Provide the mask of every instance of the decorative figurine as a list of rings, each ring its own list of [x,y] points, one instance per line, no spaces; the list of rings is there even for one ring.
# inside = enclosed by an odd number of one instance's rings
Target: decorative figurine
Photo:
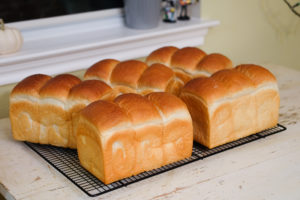
[[[163,7],[164,12],[163,19],[164,22],[173,23],[177,22],[176,21],[176,0],[164,0],[165,4]]]
[[[181,6],[180,12],[180,16],[179,14],[178,20],[189,20],[190,18],[187,14],[187,6],[191,4],[192,3],[191,0],[179,0],[180,8]]]

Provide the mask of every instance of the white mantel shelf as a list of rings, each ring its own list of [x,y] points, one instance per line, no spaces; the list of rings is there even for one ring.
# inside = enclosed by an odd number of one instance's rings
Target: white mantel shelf
[[[287,127],[286,131],[249,143],[181,167],[107,193],[94,198],[90,198],[23,143],[12,140],[9,119],[0,119],[0,191],[7,199],[26,200],[41,200],[54,199],[61,200],[101,199],[124,200],[180,200],[185,199],[192,200],[239,199],[248,200],[265,199],[280,200],[284,199],[293,200],[300,199],[300,110],[299,100],[300,96],[300,72],[280,66],[266,66],[278,78],[281,101],[279,123]]]
[[[97,61],[107,58],[112,58],[122,60],[132,59],[146,56],[153,50],[162,46],[170,45],[179,47],[190,46],[198,46],[204,44],[204,38],[207,33],[209,28],[218,25],[220,21],[214,20],[202,20],[198,18],[193,18],[188,21],[179,21],[173,24],[165,23],[161,22],[157,28],[145,30],[130,29],[125,27],[121,17],[111,17],[104,20],[92,20],[65,25],[47,26],[40,29],[27,29],[21,30],[24,37],[24,44],[21,50],[14,54],[0,56],[0,75],[1,73],[0,85],[18,82],[27,76],[38,73],[42,73],[51,75],[69,72],[87,68]]]

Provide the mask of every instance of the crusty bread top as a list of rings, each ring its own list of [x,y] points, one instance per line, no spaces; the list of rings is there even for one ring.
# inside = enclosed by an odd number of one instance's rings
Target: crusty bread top
[[[73,75],[69,74],[60,74],[62,75],[58,75],[48,81],[40,90],[40,97],[45,98],[56,98],[62,100],[66,100],[66,99],[68,96],[70,89],[74,86],[80,83],[81,81],[79,78]]]
[[[168,83],[175,75],[173,71],[169,68],[162,64],[159,64],[157,63],[152,65],[144,71],[139,80],[138,85],[139,88],[158,88],[164,90],[166,87]]]
[[[206,56],[199,62],[196,68],[197,71],[202,71],[212,74],[220,70],[225,69],[229,69],[233,68],[233,65],[231,60],[225,56],[221,54],[217,53],[213,53]]]
[[[107,131],[113,128],[123,125],[128,126],[130,123],[128,117],[124,111],[117,105],[115,103],[101,100],[94,102],[90,104],[82,110],[81,109],[80,115],[96,126],[99,131],[102,132]]]
[[[47,75],[41,74],[34,74],[36,75],[32,75],[24,79],[15,86],[10,95],[11,97],[15,95],[22,94],[29,95],[35,97],[39,97],[39,92],[41,88],[45,85],[45,83],[51,79],[51,77]]]
[[[168,117],[170,115],[174,114],[174,112],[182,110],[188,111],[185,103],[179,98],[174,95],[171,94],[166,92],[154,92],[147,95],[146,96],[164,115]]]
[[[254,89],[254,85],[252,81],[248,77],[243,74],[238,72],[235,70],[226,69],[217,72],[212,75],[212,78],[217,81],[220,82],[225,89],[227,89],[227,95],[230,96],[234,95],[234,94],[243,90],[250,89]]]
[[[172,57],[171,62],[171,67],[174,68],[178,68],[190,73],[194,73],[193,72],[196,68],[198,63],[206,56],[206,53],[198,48],[194,47],[185,47],[175,52]]]
[[[98,80],[86,80],[76,85],[72,88],[71,89],[69,93],[69,99],[86,99],[91,102],[94,101],[98,100],[102,97],[108,93],[112,91],[112,88],[102,81]]]
[[[167,66],[170,66],[171,62],[171,58],[174,53],[178,50],[178,48],[173,46],[167,46],[158,49],[154,51],[146,58],[146,62],[149,66],[155,63],[158,63],[163,64]]]
[[[120,62],[114,69],[111,75],[111,81],[112,85],[116,85],[120,84],[121,85],[125,85],[133,88],[136,89],[138,85],[138,79],[139,79],[141,75],[147,67],[147,65],[143,62],[135,60],[127,60],[129,61]]]
[[[102,60],[96,63],[89,68],[87,70],[84,75],[84,79],[94,79],[96,78],[102,80],[107,83],[109,83],[111,74],[114,68],[119,62],[118,60],[110,59],[104,59],[106,60]]]
[[[199,97],[207,104],[211,104],[220,99],[233,96],[239,92],[253,90],[255,87],[253,81],[243,74],[235,70],[231,69],[225,69],[215,73],[209,78],[205,77],[197,78],[190,81],[184,86],[181,92],[181,96],[190,93]]]
[[[117,97],[114,101],[116,103],[123,109],[124,109],[127,114],[130,118],[133,124],[135,125],[144,123],[148,121],[152,121],[161,120],[161,118],[158,112],[155,107],[147,98],[137,94],[129,93],[128,94],[124,94]]]
[[[274,75],[268,70],[267,69],[257,65],[251,64],[243,64],[238,66],[234,69],[242,73],[252,80],[254,82],[255,86],[258,86],[262,84],[271,82],[273,83],[277,83],[277,81]]]

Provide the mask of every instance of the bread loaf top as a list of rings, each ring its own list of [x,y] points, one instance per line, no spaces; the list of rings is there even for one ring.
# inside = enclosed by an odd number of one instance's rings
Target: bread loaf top
[[[186,112],[187,112],[187,108],[184,102],[179,98],[169,93],[163,92],[154,92],[147,95],[146,96],[163,114],[160,115],[168,117],[173,114],[179,112],[183,111]],[[190,117],[189,114],[186,117]],[[186,118],[187,121],[188,118]]]
[[[162,64],[157,63],[152,65],[144,71],[139,80],[138,85],[139,89],[146,88],[154,88],[152,89],[158,88],[162,90],[164,90],[166,86],[171,79],[175,77],[175,75],[173,71],[169,68]]]
[[[60,74],[62,75],[58,75],[51,79],[41,88],[40,93],[40,97],[43,98],[55,98],[63,101],[67,99],[70,89],[74,86],[80,83],[81,81],[79,78],[73,75],[69,74]]]
[[[110,80],[111,74],[116,65],[120,62],[119,61],[114,59],[105,59],[96,63],[89,68],[87,70],[84,75],[84,79],[98,79],[110,84]]]
[[[154,51],[146,58],[146,62],[149,66],[155,63],[158,63],[163,64],[167,66],[171,66],[171,59],[173,55],[179,49],[176,47],[171,46],[167,46],[158,49]]]
[[[225,56],[221,54],[217,53],[213,53],[206,56],[197,64],[195,74],[198,75],[203,73],[203,75],[208,76],[220,70],[225,69],[229,69],[233,68],[233,65],[231,60]]]
[[[111,84],[114,85],[125,85],[135,89],[137,89],[138,83],[138,81],[141,75],[148,66],[143,62],[135,60],[129,60],[127,61],[121,62],[118,64],[116,66],[112,72],[111,77]]]
[[[180,69],[191,74],[192,74],[195,69],[196,69],[197,65],[206,55],[206,53],[200,49],[195,47],[186,47],[179,50],[174,53],[171,59],[171,67],[174,68]]]
[[[252,80],[256,87],[262,84],[267,83],[277,83],[276,77],[268,70],[258,65],[250,64],[241,64],[243,65],[239,65],[234,69],[245,75]]]
[[[35,97],[39,97],[39,92],[41,88],[45,85],[45,83],[51,79],[51,77],[47,75],[41,74],[36,74],[28,77],[19,82],[14,88],[10,94],[10,97],[14,97],[13,96],[22,94],[23,95],[29,95]]]
[[[256,65],[241,65],[233,69],[227,69],[219,71],[215,73],[209,78],[205,77],[197,78],[190,81],[182,88],[182,93],[190,93],[197,96],[203,100],[206,104],[211,104],[218,100],[230,97],[234,97],[236,95],[240,95],[249,93],[254,90],[258,86],[267,82],[275,84],[277,89],[277,83],[275,77],[266,69],[260,66]]]
[[[112,92],[112,88],[108,85],[102,81],[96,80],[85,80],[71,88],[70,92],[69,93],[69,97],[67,97],[71,100],[78,99],[87,100],[90,102],[92,102],[98,100],[102,97],[106,95],[111,92]]]
[[[86,107],[80,112],[81,116],[88,120],[97,127],[100,131],[102,133],[109,131],[112,129],[118,128],[120,126],[130,127],[130,122],[126,114],[123,109],[122,109],[116,104],[115,103],[101,100],[99,100],[90,104]],[[104,113],[110,113],[110,116],[107,116],[107,114],[102,114]]]
[[[158,112],[152,103],[146,98],[140,95],[131,93],[127,93],[129,94],[124,94],[117,97],[114,101],[116,103],[123,109],[127,111],[127,113],[131,120],[134,126],[135,125],[139,125],[150,121],[155,123],[155,121],[161,120],[160,114]]]

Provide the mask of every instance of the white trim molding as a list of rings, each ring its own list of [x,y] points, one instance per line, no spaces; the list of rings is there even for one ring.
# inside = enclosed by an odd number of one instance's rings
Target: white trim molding
[[[51,75],[70,72],[88,68],[94,63],[102,59],[111,58],[122,60],[132,59],[146,56],[155,49],[163,46],[170,45],[179,47],[190,46],[198,46],[204,44],[204,38],[208,31],[208,28],[218,25],[220,21],[214,20],[202,20],[199,18],[193,18],[188,21],[179,21],[173,24],[164,23],[160,23],[157,28],[145,30],[140,30],[130,29],[124,26],[122,15],[120,13],[113,15],[107,15],[103,17],[99,17],[87,18],[73,22],[44,25],[39,28],[27,26],[17,23],[13,23],[6,25],[16,27],[20,29],[24,38],[24,44],[21,50],[14,54],[0,56],[0,75],[1,73],[0,85],[8,84],[17,82],[30,75],[40,73]]]

